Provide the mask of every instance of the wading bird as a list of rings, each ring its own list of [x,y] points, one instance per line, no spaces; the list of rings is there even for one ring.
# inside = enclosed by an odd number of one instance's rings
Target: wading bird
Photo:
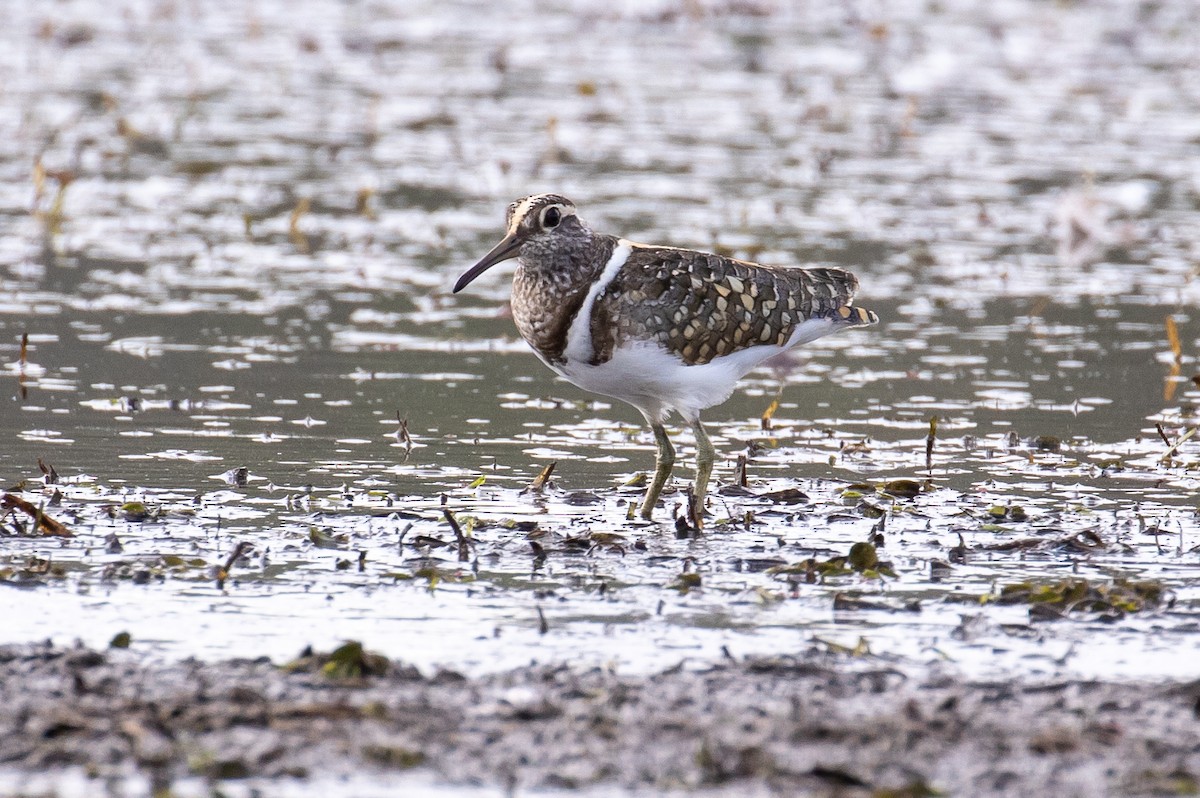
[[[649,423],[657,445],[656,469],[641,508],[642,518],[649,519],[674,465],[675,453],[663,424],[673,410],[692,426],[697,442],[697,462],[693,494],[701,509],[716,454],[699,418],[700,411],[728,400],[738,380],[766,359],[839,330],[877,323],[877,314],[851,305],[859,283],[853,274],[837,268],[785,268],[762,265],[683,248],[646,245],[592,231],[578,216],[573,202],[557,194],[537,194],[515,201],[508,207],[506,236],[456,281],[455,294],[492,266],[510,258],[518,259],[512,286],[512,311],[519,333],[549,368],[584,390],[622,400],[638,409]]]

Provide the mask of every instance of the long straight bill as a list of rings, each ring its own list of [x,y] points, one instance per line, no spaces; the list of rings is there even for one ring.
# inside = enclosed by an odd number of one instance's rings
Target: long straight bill
[[[460,276],[453,289],[453,293],[458,293],[481,274],[485,271],[498,263],[516,256],[521,243],[515,235],[508,235],[502,240],[476,264]]]

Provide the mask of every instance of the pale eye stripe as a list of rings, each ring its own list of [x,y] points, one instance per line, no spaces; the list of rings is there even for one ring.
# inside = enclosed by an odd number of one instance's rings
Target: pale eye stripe
[[[518,228],[530,209],[533,203],[541,195],[535,195],[521,200],[514,210],[508,232],[510,234],[514,233]]]

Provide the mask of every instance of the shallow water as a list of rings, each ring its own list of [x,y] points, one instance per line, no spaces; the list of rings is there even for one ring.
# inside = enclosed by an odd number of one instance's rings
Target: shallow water
[[[1168,462],[1155,423],[1174,441],[1195,423],[1200,209],[1200,11],[1192,4],[902,3],[801,9],[759,3],[596,6],[340,3],[116,4],[78,2],[4,9],[0,141],[0,354],[9,388],[0,469],[35,505],[63,492],[54,514],[75,538],[5,537],[0,641],[75,640],[101,646],[122,630],[147,657],[289,656],[351,638],[398,659],[477,672],[538,660],[597,662],[640,673],[731,656],[843,646],[911,665],[948,662],[967,673],[1195,678],[1199,651],[1196,495],[1200,442],[1186,441]],[[730,401],[706,414],[728,485],[737,454],[748,454],[752,492],[798,487],[809,501],[786,507],[748,496],[716,496],[707,535],[677,540],[670,524],[627,524],[628,478],[651,465],[654,445],[635,412],[554,379],[519,340],[504,309],[508,272],[498,268],[455,297],[448,288],[499,236],[506,203],[541,189],[568,194],[596,229],[785,264],[822,263],[852,267],[882,325],[813,343],[789,362],[753,373]],[[1028,606],[979,603],[1005,583],[1071,577],[1160,579],[1173,603],[1130,615],[1031,622]],[[896,578],[789,583],[770,566],[842,554],[879,526]],[[912,500],[844,499],[847,484],[929,479],[931,490]],[[478,518],[468,559],[419,535],[453,543],[441,498],[463,520]],[[210,573],[243,540],[254,546],[221,589]],[[541,498],[520,492],[551,461],[555,487]],[[155,520],[131,522],[119,508],[143,501]],[[929,417],[940,419],[931,470],[925,467]],[[701,574],[700,590],[670,589],[683,571]],[[833,609],[841,593],[882,607]],[[41,485],[38,458],[57,470],[59,485]],[[1028,512],[1022,522],[989,513],[1012,504]],[[767,432],[759,420],[777,394],[782,401]],[[940,568],[963,537],[967,561]],[[1090,530],[1099,545],[1056,543]],[[1036,548],[984,548],[1038,537]],[[397,432],[402,417],[415,443],[409,453]],[[1168,342],[1168,317],[1178,329],[1179,357]]]

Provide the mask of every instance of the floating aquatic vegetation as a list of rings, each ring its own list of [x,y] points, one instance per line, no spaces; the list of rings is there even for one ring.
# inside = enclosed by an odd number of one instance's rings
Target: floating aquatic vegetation
[[[1019,523],[1023,523],[1029,521],[1029,516],[1022,505],[993,505],[987,508],[986,513],[987,520],[992,523],[1002,523],[1006,522]]]
[[[778,490],[758,494],[759,498],[763,498],[775,503],[788,505],[801,504],[805,504],[809,502],[809,496],[798,488],[791,487]]]
[[[10,585],[21,587],[35,587],[47,584],[47,577],[59,580],[66,578],[67,572],[64,566],[60,564],[56,564],[48,558],[40,558],[35,556],[28,558],[14,566],[0,566],[0,582]]]
[[[911,479],[896,479],[888,482],[881,486],[880,492],[888,496],[897,498],[910,499],[914,498],[922,493],[924,489],[922,483]]]
[[[834,557],[824,560],[809,558],[785,566],[776,566],[766,569],[767,574],[777,577],[782,576],[788,581],[795,577],[801,577],[803,582],[824,584],[830,580],[856,575],[870,579],[877,579],[885,576],[892,577],[896,576],[891,564],[880,560],[876,546],[871,543],[861,541],[852,545],[847,555]]]
[[[355,682],[374,676],[381,676],[390,672],[393,666],[388,658],[380,654],[369,651],[358,641],[347,641],[330,653],[318,652],[307,649],[296,659],[281,666],[284,671],[318,673],[332,680]]]
[[[125,520],[133,522],[144,522],[158,519],[161,508],[151,508],[142,502],[136,501],[123,503],[120,508],[121,515]]]
[[[699,573],[691,572],[685,572],[678,575],[667,587],[677,591],[685,595],[702,586],[702,578]]]
[[[1062,618],[1072,613],[1086,614],[1119,615],[1156,608],[1168,599],[1169,592],[1162,583],[1148,580],[1136,581],[1117,579],[1110,582],[1098,582],[1080,578],[1049,582],[1036,582],[1030,581],[1008,584],[1001,587],[999,592],[984,598],[1000,604],[1029,604],[1031,616],[1040,619]]]

